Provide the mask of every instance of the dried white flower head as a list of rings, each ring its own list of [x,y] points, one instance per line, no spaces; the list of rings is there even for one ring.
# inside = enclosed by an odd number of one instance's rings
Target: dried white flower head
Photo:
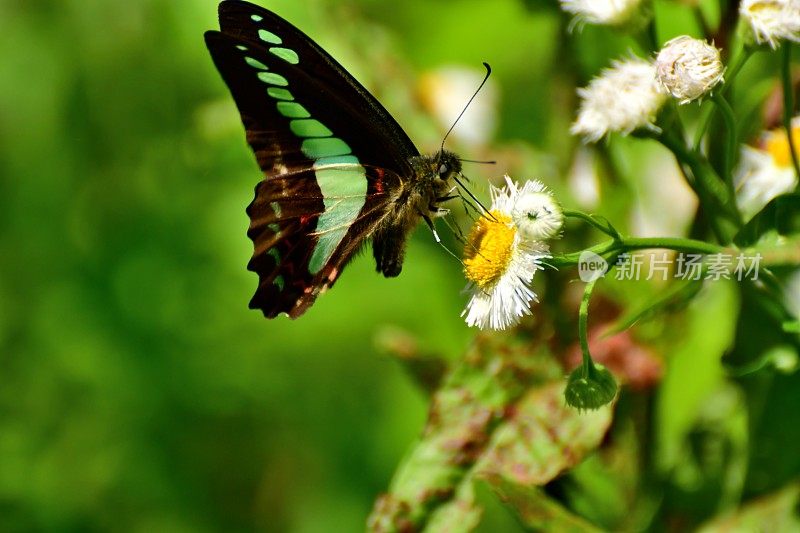
[[[585,142],[595,142],[610,132],[619,132],[627,134],[638,128],[646,128],[657,129],[653,123],[659,110],[664,103],[667,97],[656,81],[655,67],[653,63],[642,59],[634,57],[629,59],[614,61],[611,68],[604,69],[599,76],[590,81],[588,87],[577,89],[581,100],[578,116],[571,128],[571,133],[583,136]]]
[[[739,9],[740,16],[747,22],[749,30],[748,37],[759,44],[767,44],[773,49],[777,48],[780,41],[785,40],[800,42],[800,0],[742,0]]]
[[[738,204],[746,221],[756,215],[771,200],[780,195],[794,190],[799,182],[793,166],[788,139],[785,130],[782,128],[764,133],[759,148],[747,146],[742,147],[740,162],[734,177]],[[791,131],[795,147],[800,149],[800,123],[796,122]]]
[[[560,206],[546,186],[538,180],[526,181],[521,189],[516,190],[516,184],[507,177],[507,186],[509,190],[509,195],[516,198],[511,211],[513,221],[516,225],[518,230],[523,238],[529,240],[542,240],[554,238],[559,234],[564,218],[562,210]]]
[[[492,204],[489,213],[482,216],[473,226],[468,236],[464,252],[464,272],[469,284],[467,288],[471,295],[463,314],[468,325],[486,329],[502,330],[519,322],[522,317],[531,313],[530,303],[537,298],[530,285],[537,270],[541,270],[543,261],[550,257],[548,245],[525,236],[531,227],[524,231],[515,223],[514,209],[516,205],[525,203],[525,195],[542,194],[543,186],[536,181],[532,186],[526,183],[521,189],[506,175],[506,188],[491,187]]]
[[[724,70],[719,49],[703,40],[697,39],[684,35],[675,38],[667,42],[658,53],[655,63],[657,78],[662,87],[683,105],[706,94],[715,86],[723,80],[723,74]]]
[[[630,24],[637,25],[641,22],[646,22],[650,17],[649,0],[560,0],[562,10],[576,15],[574,22],[579,25],[586,23],[613,26],[621,26]]]

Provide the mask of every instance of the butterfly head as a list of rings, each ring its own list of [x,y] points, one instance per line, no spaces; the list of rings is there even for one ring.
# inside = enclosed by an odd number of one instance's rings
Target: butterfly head
[[[440,181],[447,184],[456,176],[461,172],[461,161],[455,153],[445,150],[441,150],[433,160],[435,168],[434,169],[435,173]]]

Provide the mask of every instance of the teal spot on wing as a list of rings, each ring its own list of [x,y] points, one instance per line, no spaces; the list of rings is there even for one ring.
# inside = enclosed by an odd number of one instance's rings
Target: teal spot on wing
[[[257,75],[260,80],[273,85],[288,86],[288,81],[284,77],[278,74],[270,72],[259,72]]]
[[[301,104],[293,102],[277,102],[277,109],[280,114],[287,118],[306,118],[311,116],[310,114]]]
[[[355,222],[365,203],[368,184],[364,168],[360,165],[350,165],[337,167],[327,166],[319,167],[315,164],[315,173],[318,185],[323,195],[324,211],[318,220],[315,232],[319,237],[309,262],[309,272],[316,274],[325,266],[347,233],[351,225]]]
[[[261,62],[254,58],[247,56],[245,56],[245,62],[252,67],[263,70],[268,70],[268,67]]]
[[[280,263],[281,257],[280,258],[280,253],[276,248],[272,248],[267,252],[269,256],[271,256],[275,260],[276,264]]]
[[[245,51],[249,49],[246,46],[242,45],[236,45],[236,48],[241,51]]]
[[[309,138],[316,137],[330,137],[333,133],[324,124],[314,119],[299,119],[290,121],[290,129],[296,136]]]
[[[295,65],[299,63],[299,57],[297,53],[291,49],[279,47],[273,47],[269,49],[269,52],[289,63]]]
[[[283,290],[285,285],[285,284],[283,276],[279,275],[273,280],[273,283],[277,286],[279,290]]]
[[[294,98],[292,94],[288,90],[281,88],[275,87],[271,87],[267,89],[268,95],[275,99],[280,100],[292,101]]]
[[[359,164],[359,160],[356,156],[352,155],[339,155],[341,156],[325,157],[317,159],[314,165],[314,169],[328,165],[346,165]]]
[[[282,39],[276,35],[264,29],[259,29],[258,34],[259,38],[264,41],[273,44],[282,44]]]
[[[315,160],[321,158],[342,155],[347,155],[352,152],[351,148],[341,139],[333,137],[327,138],[311,138],[303,140],[301,147],[302,152],[308,157]]]
[[[255,22],[259,22],[263,20],[263,17],[259,15],[255,14],[254,14],[249,18]]]

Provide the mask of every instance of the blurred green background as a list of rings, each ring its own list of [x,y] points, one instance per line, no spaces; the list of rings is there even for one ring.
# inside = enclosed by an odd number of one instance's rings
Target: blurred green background
[[[257,277],[244,269],[252,251],[244,210],[260,177],[234,105],[205,48],[202,33],[216,27],[216,2],[195,0],[0,0],[0,531],[57,530],[201,531],[254,530],[317,532],[361,530],[376,495],[386,488],[396,465],[423,426],[428,401],[399,366],[376,348],[375,339],[385,327],[400,326],[417,336],[427,351],[454,358],[474,336],[458,316],[464,303],[460,265],[436,246],[428,231],[418,231],[410,244],[402,276],[388,281],[375,273],[370,253],[354,260],[333,290],[299,320],[268,320],[247,308]],[[446,127],[435,121],[419,94],[419,79],[445,65],[460,65],[480,73],[482,60],[494,66],[496,134],[476,145],[452,139],[465,156],[498,158],[498,167],[471,167],[478,194],[485,194],[485,181],[510,170],[519,178],[539,177],[558,191],[566,204],[574,202],[565,182],[577,141],[567,132],[575,110],[574,88],[633,45],[630,40],[592,27],[571,39],[564,38],[568,20],[552,2],[486,1],[273,0],[262,3],[306,31],[377,95],[423,150],[435,150]],[[603,156],[621,163],[612,191],[598,209],[626,228],[632,203],[660,197],[638,186],[640,162],[650,156],[622,140],[606,145]],[[506,510],[490,508],[486,525],[511,523]],[[665,4],[672,25],[693,20],[677,6]],[[679,233],[685,224],[667,217],[666,226]],[[736,319],[723,292],[721,313]],[[650,289],[626,288],[632,300]]]
[[[460,320],[462,279],[459,265],[435,246],[427,232],[415,235],[402,276],[389,281],[376,274],[369,254],[354,261],[336,286],[300,320],[268,320],[247,308],[257,277],[244,269],[252,250],[244,211],[260,174],[248,149],[235,107],[205,48],[202,33],[216,27],[216,2],[179,0],[111,1],[0,1],[0,11],[0,469],[0,530],[59,529],[202,530],[349,531],[361,530],[376,495],[387,487],[394,467],[424,423],[426,400],[396,364],[376,351],[373,338],[383,325],[398,325],[416,333],[430,350],[457,355],[473,335]],[[388,11],[382,2],[294,2],[278,0],[264,4],[309,33],[383,98],[380,87],[398,95],[386,102],[422,148],[432,148],[443,133],[422,112],[400,107],[413,95],[416,71],[448,62],[515,64],[531,85],[536,77],[527,63],[544,60],[542,51],[513,45],[537,25],[553,26],[554,16],[542,23],[516,2],[404,2]],[[393,79],[375,80],[383,67],[370,62],[388,57],[398,64]],[[524,133],[542,109],[526,105],[526,122],[506,126]],[[491,12],[497,23],[484,29],[478,22]],[[362,53],[358,46],[374,41],[382,48]]]

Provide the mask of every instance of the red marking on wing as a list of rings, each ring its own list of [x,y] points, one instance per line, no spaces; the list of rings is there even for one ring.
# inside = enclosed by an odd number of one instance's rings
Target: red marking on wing
[[[384,192],[383,182],[384,174],[384,170],[381,168],[377,168],[376,171],[377,177],[374,183],[376,193],[381,194]]]

